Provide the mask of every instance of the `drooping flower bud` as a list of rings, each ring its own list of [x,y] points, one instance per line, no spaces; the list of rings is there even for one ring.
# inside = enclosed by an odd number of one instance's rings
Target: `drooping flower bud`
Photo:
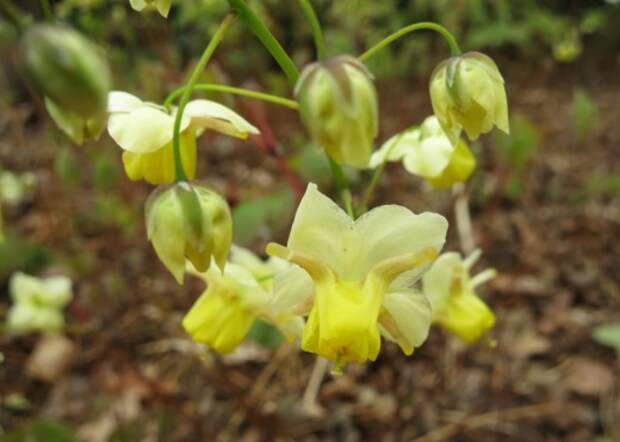
[[[203,272],[208,269],[212,258],[220,268],[224,268],[232,239],[232,221],[229,207],[226,201],[214,191],[202,185],[183,182],[168,186],[163,186],[155,190],[146,203],[146,220],[147,234],[159,258],[181,285],[183,282],[187,258],[197,270]]]
[[[323,62],[313,63],[305,68],[296,86],[295,95],[299,102],[301,117],[315,143],[326,151],[335,162],[359,168],[365,168],[368,164],[374,140],[378,133],[378,109],[377,96],[372,76],[362,63],[350,56],[339,56]]]
[[[130,4],[133,9],[137,11],[141,11],[147,7],[151,5],[155,7],[161,16],[167,18],[171,5],[171,0],[130,0]]]
[[[107,97],[110,87],[110,75],[108,66],[100,48],[73,29],[61,25],[37,24],[28,29],[22,41],[23,60],[26,73],[37,89],[44,97],[46,107],[50,115],[59,127],[77,143],[81,144],[84,140],[98,137],[105,127]]]
[[[490,131],[494,125],[506,133],[509,132],[508,109],[503,77],[493,60],[486,55],[476,52],[470,52],[444,61],[437,66],[431,77],[430,84],[430,93],[433,109],[443,129],[455,145],[463,128],[470,139],[477,139],[479,135]]]

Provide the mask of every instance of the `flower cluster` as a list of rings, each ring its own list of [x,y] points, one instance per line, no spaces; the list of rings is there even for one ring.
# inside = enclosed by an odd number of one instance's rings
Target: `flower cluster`
[[[440,213],[414,213],[402,205],[384,205],[368,210],[369,197],[386,163],[400,161],[406,170],[436,188],[447,188],[466,181],[476,168],[476,159],[462,135],[474,140],[494,127],[509,132],[507,99],[502,75],[490,57],[474,52],[454,56],[438,65],[430,78],[429,90],[434,116],[391,137],[372,153],[379,133],[379,100],[374,78],[363,61],[401,35],[399,31],[358,57],[344,54],[324,60],[320,29],[308,3],[303,13],[310,16],[320,60],[306,66],[301,73],[244,1],[229,0],[232,10],[217,31],[185,85],[160,104],[144,101],[128,92],[110,91],[109,71],[97,48],[76,32],[56,25],[34,25],[24,39],[25,66],[32,80],[42,94],[50,116],[77,144],[99,135],[107,124],[107,132],[122,150],[122,161],[128,179],[157,185],[145,205],[146,232],[158,257],[180,285],[188,273],[202,279],[207,286],[181,323],[191,338],[221,353],[231,352],[242,342],[257,319],[269,322],[291,341],[299,339],[301,348],[334,362],[337,367],[377,359],[383,338],[396,343],[407,356],[423,343],[434,323],[469,343],[477,340],[491,329],[496,318],[475,292],[475,287],[494,276],[490,269],[470,278],[470,271],[480,253],[462,259],[458,253],[442,253],[449,222]],[[205,85],[295,108],[313,143],[329,157],[336,184],[347,212],[310,182],[297,209],[286,245],[268,243],[265,252],[271,257],[265,262],[248,250],[233,246],[231,211],[225,197],[203,182],[197,181],[197,139],[207,130],[244,140],[260,131],[234,111],[214,101],[191,98],[200,75],[223,36],[237,15],[258,34],[294,85],[294,100],[222,85]],[[60,309],[70,299],[70,282],[63,280],[38,281],[17,274],[11,286],[16,305],[9,316],[9,327],[16,329],[58,330],[63,324]],[[375,170],[363,202],[352,199],[342,166]],[[172,0],[128,0],[134,10],[156,9],[164,18],[170,13]],[[420,22],[418,29],[444,29],[437,25]],[[461,52],[451,36],[448,40],[454,55]]]

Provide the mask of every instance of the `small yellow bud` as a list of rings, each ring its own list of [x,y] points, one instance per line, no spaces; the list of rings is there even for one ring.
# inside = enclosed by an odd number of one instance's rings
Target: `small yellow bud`
[[[335,162],[363,169],[368,165],[374,140],[378,132],[378,109],[377,96],[372,76],[362,63],[350,56],[340,56],[323,62],[313,63],[305,68],[296,86],[295,94],[299,102],[301,117],[315,143],[324,150]]]
[[[81,144],[84,140],[98,137],[105,127],[107,97],[110,87],[110,75],[108,66],[100,48],[95,45],[79,33],[67,27],[59,25],[37,24],[28,29],[22,41],[23,60],[26,73],[43,96],[47,110],[60,129],[66,132],[76,143]]]
[[[430,93],[433,110],[446,134],[455,145],[463,128],[471,140],[477,139],[479,135],[490,131],[494,125],[506,133],[509,132],[508,109],[503,77],[493,60],[486,55],[476,52],[470,52],[444,61],[437,66],[431,77],[430,84]]]
[[[220,268],[224,268],[232,239],[232,222],[229,207],[225,200],[215,192],[204,186],[182,182],[171,186],[161,187],[155,190],[146,203],[146,220],[147,234],[159,258],[181,285],[183,282],[187,258],[199,272],[206,271],[213,259]]]

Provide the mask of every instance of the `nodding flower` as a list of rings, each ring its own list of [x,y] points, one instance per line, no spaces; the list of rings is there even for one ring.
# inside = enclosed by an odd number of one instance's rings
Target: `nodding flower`
[[[107,127],[110,135],[123,150],[123,163],[127,176],[132,180],[139,180],[143,179],[152,184],[163,184],[175,182],[175,166],[172,142],[176,108],[170,112],[162,106],[149,102],[145,102],[127,92],[114,91],[109,94],[108,103],[109,118]],[[234,111],[216,102],[201,99],[191,101],[185,106],[180,128],[180,148],[182,166],[188,179],[194,179],[196,171],[196,140],[207,128],[236,138],[247,139],[250,134],[259,134],[258,130]]]
[[[403,206],[388,205],[375,208],[354,221],[330,199],[318,191],[316,185],[310,184],[297,210],[286,247],[271,242],[267,247],[267,254],[288,260],[304,269],[314,281],[315,293],[301,342],[301,348],[335,362],[338,368],[348,363],[376,360],[381,344],[380,335],[398,343],[406,354],[411,354],[426,339],[431,322],[430,305],[423,295],[413,287],[438,254],[444,243],[447,229],[447,221],[440,215],[432,213],[415,214]]]
[[[423,292],[431,303],[433,314],[433,322],[444,328],[457,336],[467,343],[475,342],[492,328],[495,322],[494,314],[475,292],[475,288],[496,276],[495,270],[488,269],[470,278],[470,271],[473,266],[480,256],[481,251],[477,250],[463,260],[460,254],[452,252],[442,254],[435,262],[431,268],[423,277]]]
[[[491,58],[479,52],[470,52],[459,56],[453,57],[440,63],[432,74],[430,82],[430,93],[433,110],[446,134],[455,145],[458,140],[463,129],[471,140],[477,139],[480,134],[490,132],[495,125],[505,133],[509,133],[508,109],[504,80],[497,66]]]

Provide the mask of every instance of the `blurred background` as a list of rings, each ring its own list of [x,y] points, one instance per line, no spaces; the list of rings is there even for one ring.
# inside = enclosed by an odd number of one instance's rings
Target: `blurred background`
[[[61,342],[35,334],[16,336],[0,332],[0,440],[25,442],[106,441],[308,440],[345,441],[620,441],[620,333],[608,327],[620,318],[620,7],[617,1],[319,0],[312,1],[324,26],[330,54],[359,53],[398,28],[415,21],[435,20],[453,32],[465,50],[478,50],[493,56],[506,80],[511,120],[511,136],[492,133],[473,145],[479,167],[468,185],[475,240],[484,253],[479,268],[495,267],[500,275],[480,291],[498,316],[490,341],[467,347],[439,329],[433,329],[427,343],[408,358],[394,345],[386,342],[376,363],[349,367],[341,377],[326,376],[317,398],[320,407],[311,413],[299,407],[315,358],[283,342],[274,329],[256,322],[248,342],[228,357],[206,354],[185,336],[179,321],[203,289],[195,280],[180,288],[157,259],[144,233],[143,206],[152,186],[127,180],[121,165],[121,151],[105,134],[99,141],[77,148],[50,121],[41,100],[20,72],[19,38],[7,18],[0,19],[0,177],[13,175],[11,199],[6,197],[9,180],[0,180],[5,237],[0,246],[0,318],[4,318],[11,304],[7,282],[16,270],[35,275],[65,274],[73,278],[74,298],[65,311],[66,329]],[[299,193],[310,180],[330,190],[330,172],[324,156],[311,146],[295,112],[218,93],[210,96],[234,108],[260,128],[263,134],[244,143],[209,134],[200,139],[198,175],[223,194],[234,209],[235,241],[260,253],[269,240],[285,241]],[[168,20],[151,11],[137,14],[124,0],[52,0],[53,13],[105,48],[113,73],[113,87],[158,103],[183,82],[228,8],[224,0],[174,0]],[[431,114],[427,83],[434,66],[449,55],[445,43],[433,33],[418,32],[398,41],[370,61],[381,99],[381,142]],[[292,93],[283,74],[249,30],[238,21],[229,32],[201,80],[251,88],[290,97]],[[399,203],[417,212],[434,210],[454,221],[452,192],[432,190],[397,164],[389,164],[373,204]],[[250,1],[300,67],[314,59],[313,39],[294,1]],[[18,6],[38,20],[43,19],[38,1],[20,0]],[[355,190],[363,190],[369,174],[348,171]],[[459,250],[457,230],[451,227],[446,249]]]

